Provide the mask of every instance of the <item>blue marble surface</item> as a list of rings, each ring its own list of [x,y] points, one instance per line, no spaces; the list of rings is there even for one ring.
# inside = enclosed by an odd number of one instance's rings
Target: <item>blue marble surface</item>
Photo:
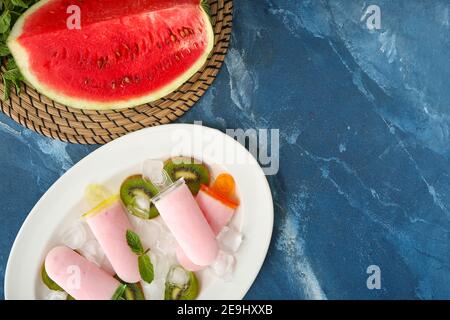
[[[275,224],[273,238],[266,261],[256,281],[247,295],[247,299],[344,299],[450,298],[450,58],[449,1],[397,0],[350,1],[324,0],[266,0],[248,1],[236,0],[232,44],[224,66],[213,86],[193,109],[180,122],[202,120],[205,125],[217,128],[280,128],[281,141],[279,174],[269,177],[275,203]],[[45,138],[19,126],[4,115],[0,115],[0,199],[2,204],[0,250],[0,296],[3,297],[3,279],[7,260],[14,238],[27,214],[43,193],[70,167],[98,147],[65,144]],[[381,30],[369,30],[361,17],[371,3],[381,7]],[[366,285],[368,266],[375,264],[381,268],[381,290],[369,290]]]

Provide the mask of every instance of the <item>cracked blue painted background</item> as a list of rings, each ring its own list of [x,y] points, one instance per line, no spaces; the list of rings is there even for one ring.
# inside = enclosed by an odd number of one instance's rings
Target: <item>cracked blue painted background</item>
[[[274,0],[236,1],[234,5],[234,21],[232,43],[225,64],[213,86],[193,109],[179,121],[189,123],[201,119],[205,125],[224,130],[228,128],[260,128],[281,129],[280,172],[269,179],[275,201],[275,224],[273,238],[265,264],[246,299],[427,299],[450,298],[450,32],[449,2],[445,0],[352,1],[322,0]],[[3,282],[7,259],[14,239],[27,214],[47,189],[69,168],[98,147],[65,144],[41,136],[21,127],[1,113],[0,118],[0,197],[1,201],[0,276],[0,296],[3,297]],[[368,30],[362,17],[370,4],[381,7],[381,30]],[[368,290],[366,268],[377,264],[381,270],[381,290]]]

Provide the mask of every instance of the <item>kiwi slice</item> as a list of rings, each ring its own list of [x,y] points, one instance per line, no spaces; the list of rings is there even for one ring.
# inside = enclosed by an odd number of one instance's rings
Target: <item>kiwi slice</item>
[[[123,298],[126,300],[145,300],[145,297],[140,283],[136,283],[134,284],[127,284],[127,287],[124,293]]]
[[[43,264],[41,268],[41,277],[43,282],[50,290],[57,291],[65,291],[49,277],[47,273],[45,268],[45,264]]]
[[[121,284],[126,286],[125,289],[120,297],[120,300],[145,300],[144,294],[141,287],[140,283],[128,283],[119,278],[117,275],[114,275],[114,278],[120,282]]]
[[[145,298],[142,287],[140,283],[128,283],[122,280],[116,275],[113,277],[118,280],[121,284],[126,285],[126,287],[124,291],[119,300],[145,300]]]
[[[207,166],[199,161],[193,158],[183,157],[176,157],[167,160],[164,165],[164,169],[169,175],[173,181],[183,178],[193,195],[197,195],[199,191],[202,184],[209,185],[210,179],[210,172]]]
[[[151,201],[151,199],[159,192],[150,181],[146,180],[140,175],[133,175],[124,180],[120,189],[120,196],[123,203],[129,213],[143,219],[152,219],[158,216],[159,213]]]
[[[166,280],[165,289],[165,300],[194,300],[198,297],[199,291],[199,283],[197,278],[194,272],[189,272],[185,270],[179,266],[177,266],[172,268],[169,272]],[[188,279],[186,283],[175,283],[171,280],[174,276],[174,272],[182,272],[186,273]]]

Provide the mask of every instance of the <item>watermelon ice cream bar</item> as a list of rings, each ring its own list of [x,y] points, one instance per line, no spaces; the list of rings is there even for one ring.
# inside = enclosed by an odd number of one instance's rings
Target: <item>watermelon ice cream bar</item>
[[[122,284],[106,272],[71,249],[64,246],[59,246],[51,250],[47,255],[45,261],[45,268],[49,277],[54,281],[69,294],[77,300],[111,300]]]
[[[191,192],[182,178],[167,189],[161,193],[152,200],[169,229],[175,238],[178,244],[190,261],[199,266],[208,266],[214,261],[218,253],[218,245],[214,233],[209,225]]]
[[[226,174],[219,176],[212,188],[205,185],[201,185],[200,190],[196,198],[198,204],[215,235],[217,236],[221,231],[230,221],[239,205],[237,201],[231,199],[234,192],[234,179],[229,175]],[[200,266],[192,262],[184,252],[181,247],[178,247],[176,252],[178,261],[184,268],[190,271],[198,271],[204,269],[204,266]],[[221,182],[225,180],[230,182],[227,184],[232,184],[232,187],[224,191],[224,188],[220,188]]]
[[[229,223],[235,212],[238,206],[238,204],[232,200],[228,199],[211,188],[204,185],[202,185],[198,194],[196,198],[197,202],[205,217],[215,234],[218,235],[223,228]]]
[[[76,108],[89,109],[115,109],[131,107],[157,100],[175,90],[195,74],[206,62],[214,44],[214,32],[207,11],[207,0],[88,0],[71,2],[66,0],[42,0],[35,4],[20,17],[14,26],[7,41],[8,46],[22,74],[37,90],[56,101]]]
[[[139,271],[137,255],[132,251],[127,242],[126,236],[127,230],[132,230],[131,224],[121,202],[119,196],[114,196],[105,200],[96,207],[84,215],[88,225],[103,249],[114,270],[120,279],[128,283],[136,283],[140,281],[141,277]]]

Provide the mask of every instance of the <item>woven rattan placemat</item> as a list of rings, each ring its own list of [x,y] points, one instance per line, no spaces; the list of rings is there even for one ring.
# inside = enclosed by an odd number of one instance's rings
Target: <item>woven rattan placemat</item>
[[[10,99],[6,101],[0,100],[1,110],[7,115],[20,124],[45,136],[64,141],[81,144],[104,144],[127,133],[147,127],[168,123],[175,120],[186,112],[198,101],[215,79],[224,60],[229,44],[231,34],[233,2],[232,0],[210,0],[212,18],[215,34],[215,44],[214,49],[205,66],[177,90],[169,95],[155,102],[128,109],[103,111],[80,110],[59,104],[39,93],[31,86],[27,84],[22,84],[22,90],[19,96],[12,90]],[[4,87],[0,80],[0,95],[3,95]]]

